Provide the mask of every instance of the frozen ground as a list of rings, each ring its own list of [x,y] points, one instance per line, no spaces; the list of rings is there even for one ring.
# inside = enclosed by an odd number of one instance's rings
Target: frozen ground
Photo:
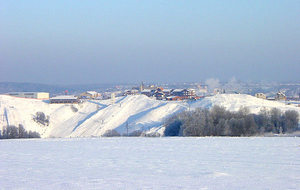
[[[285,137],[261,138],[208,138],[91,138],[16,140],[0,140],[0,189],[135,189],[300,189],[300,138]]]

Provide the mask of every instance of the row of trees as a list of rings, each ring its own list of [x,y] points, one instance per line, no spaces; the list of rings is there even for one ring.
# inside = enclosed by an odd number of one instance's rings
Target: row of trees
[[[224,107],[214,106],[211,110],[199,108],[193,111],[185,111],[173,116],[165,121],[166,130],[165,131],[165,136],[250,136],[258,134],[262,134],[267,132],[282,133],[292,132],[298,129],[299,114],[296,111],[290,110],[283,112],[276,108],[271,109],[270,111],[266,109],[261,110],[259,114],[251,114],[247,108],[242,108],[237,112],[233,112],[227,111]]]
[[[18,127],[14,126],[5,126],[2,131],[0,129],[0,139],[7,139],[24,138],[40,138],[40,134],[36,132],[32,132],[32,131],[27,132],[24,127],[20,124]]]

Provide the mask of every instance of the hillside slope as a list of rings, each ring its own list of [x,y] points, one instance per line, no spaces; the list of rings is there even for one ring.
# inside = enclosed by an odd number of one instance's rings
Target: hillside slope
[[[58,104],[49,104],[45,101],[12,97],[4,95],[0,95],[0,130],[4,126],[9,125],[13,125],[17,126],[21,124],[28,130],[36,131],[41,134],[42,137],[80,137],[101,136],[108,130],[114,129],[121,134],[127,132],[126,125],[128,125],[129,133],[138,130],[146,131],[151,129],[153,127],[159,127],[165,118],[179,111],[186,109],[186,106],[182,103],[159,101],[151,99],[143,95],[129,96],[118,98],[115,104],[111,105],[110,100],[94,101],[87,101],[78,105]],[[50,122],[49,126],[42,125],[34,121],[33,118],[37,112],[43,112],[45,115],[50,117]],[[71,108],[74,107],[78,109],[78,112]]]
[[[201,100],[194,103],[193,103],[191,107],[196,108],[196,107],[209,108],[215,105],[223,106],[224,107],[228,110],[233,111],[238,111],[241,107],[245,107],[249,108],[250,112],[253,113],[257,113],[263,108],[269,109],[276,108],[277,108],[283,111],[290,110],[294,110],[299,112],[300,114],[300,108],[295,106],[287,105],[284,103],[276,101],[271,101],[263,99],[257,98],[253,96],[245,94],[218,94],[218,95],[207,97]]]
[[[136,131],[154,132],[160,129],[164,120],[171,115],[189,108],[194,109],[198,107],[209,108],[214,105],[218,105],[223,106],[229,110],[236,111],[242,106],[249,108],[251,112],[256,113],[264,107],[269,109],[275,107],[284,111],[290,109],[300,112],[300,108],[289,106],[279,102],[269,101],[256,98],[248,95],[238,94],[224,94],[206,98],[193,102],[171,102],[154,100],[142,95],[128,96],[117,98],[116,103],[112,105],[110,100],[87,101],[77,105],[59,104],[50,104],[46,101],[37,100],[12,97],[5,95],[0,95],[0,129],[7,125],[13,125],[17,126],[21,124],[28,130],[36,131],[43,137],[82,137],[101,136],[109,130],[115,130],[121,134],[126,134],[128,129],[129,133]],[[33,118],[36,112],[41,112],[50,117],[50,124],[45,126],[34,121]]]

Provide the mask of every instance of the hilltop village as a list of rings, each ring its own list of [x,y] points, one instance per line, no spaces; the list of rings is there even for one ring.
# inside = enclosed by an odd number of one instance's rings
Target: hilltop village
[[[8,95],[21,98],[29,98],[33,99],[46,100],[46,102],[53,104],[74,104],[82,102],[88,100],[102,100],[111,99],[112,104],[117,97],[132,95],[137,95],[141,94],[153,99],[167,101],[192,101],[216,95],[217,94],[241,94],[237,91],[232,91],[226,92],[226,89],[219,88],[209,89],[208,85],[198,85],[196,89],[194,88],[164,88],[160,86],[152,85],[144,85],[143,82],[140,86],[134,87],[130,89],[99,92],[91,90],[75,94],[69,94],[68,90],[66,90],[62,93],[58,95],[52,95],[48,92],[14,92],[4,93]],[[273,101],[277,101],[284,102],[287,104],[295,104],[296,106],[300,106],[299,101],[299,96],[287,97],[283,91],[279,91],[272,96],[267,96],[266,94],[259,92],[252,95],[258,98]]]
[[[261,111],[266,111],[267,116],[274,109],[279,119],[285,118],[286,111],[292,111],[300,113],[300,104],[298,92],[298,86],[292,88],[271,88],[272,90],[259,92],[261,90],[239,87],[232,88],[232,85],[214,87],[207,85],[197,85],[193,84],[179,85],[153,85],[149,84],[145,85],[143,83],[139,85],[116,86],[97,91],[94,87],[89,90],[80,90],[76,91],[69,89],[56,93],[52,91],[12,92],[4,93],[0,95],[0,131],[6,129],[5,126],[24,126],[24,130],[36,132],[42,137],[64,137],[119,136],[117,135],[134,136],[163,136],[167,125],[167,121],[176,115],[187,111],[206,110],[211,110],[215,106],[219,106],[229,111],[227,115],[233,115],[239,112],[241,108],[247,108],[250,114],[260,115]],[[268,128],[264,132],[274,132]],[[230,118],[225,118],[228,124]],[[260,121],[257,116],[255,122]],[[281,130],[276,130],[276,135]],[[183,118],[182,114],[177,117]],[[230,124],[235,124],[232,120]],[[282,131],[285,132],[284,126]]]

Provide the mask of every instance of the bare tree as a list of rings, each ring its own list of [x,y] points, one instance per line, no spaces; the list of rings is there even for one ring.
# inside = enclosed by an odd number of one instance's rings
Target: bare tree
[[[293,110],[289,110],[285,111],[283,118],[284,123],[283,128],[283,132],[291,132],[297,130],[298,126],[299,118],[299,116],[298,112],[297,112]]]

